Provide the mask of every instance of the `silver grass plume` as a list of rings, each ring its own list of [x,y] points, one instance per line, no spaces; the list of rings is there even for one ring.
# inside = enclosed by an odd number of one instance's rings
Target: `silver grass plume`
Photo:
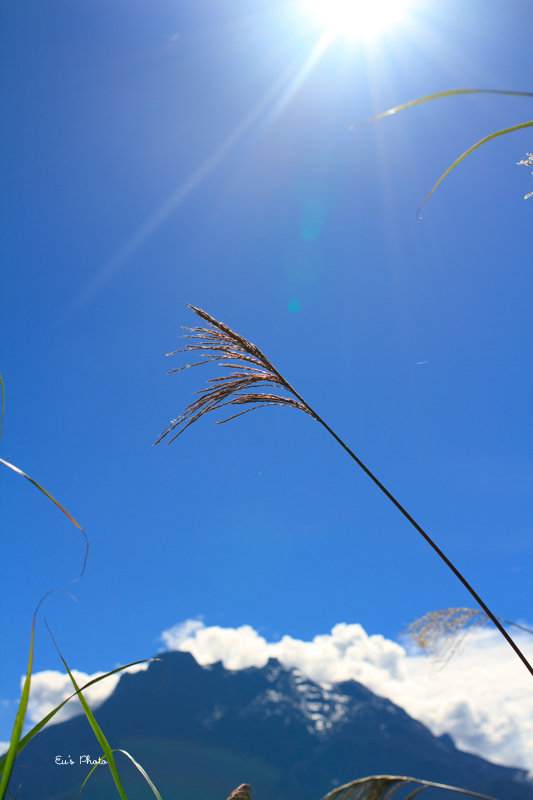
[[[444,790],[487,800],[495,800],[495,798],[469,790],[447,785],[410,777],[390,775],[377,775],[356,780],[338,787],[324,796],[321,800],[388,800],[399,791],[414,784],[416,788],[407,795],[402,793],[403,800],[412,800],[426,790],[432,788]]]
[[[201,353],[201,360],[172,370],[169,374],[191,367],[217,362],[221,368],[234,371],[209,380],[207,387],[197,392],[201,396],[186,407],[180,417],[172,421],[156,440],[155,445],[171,434],[168,445],[206,413],[228,406],[253,405],[221,421],[226,422],[238,416],[266,405],[284,405],[302,410],[320,423],[395,506],[432,548],[463,585],[490,619],[532,675],[533,667],[515,642],[464,576],[429,535],[415,520],[385,486],[348,446],[306,402],[277,370],[258,347],[206,312],[189,304],[190,308],[211,327],[183,328],[191,333],[184,336],[193,340],[184,348],[168,354],[185,353]],[[256,390],[265,386],[280,388],[291,396],[285,396]]]
[[[486,625],[490,621],[484,611],[468,608],[450,608],[429,612],[413,622],[407,627],[407,631],[419,647],[425,652],[432,655],[437,661],[448,661],[460,648],[469,632]]]
[[[409,624],[406,631],[421,649],[426,653],[431,655],[438,661],[446,662],[459,651],[467,636],[475,630],[485,627],[491,622],[489,618],[482,610],[460,607],[436,610],[427,613]],[[533,630],[517,623],[498,617],[502,624],[513,627],[533,635]]]

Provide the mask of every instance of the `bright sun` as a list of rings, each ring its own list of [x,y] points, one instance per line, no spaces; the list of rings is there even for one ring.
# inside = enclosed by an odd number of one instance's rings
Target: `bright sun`
[[[404,15],[410,0],[304,0],[306,11],[319,24],[323,27],[329,36],[343,36],[366,39],[371,38],[400,21]]]

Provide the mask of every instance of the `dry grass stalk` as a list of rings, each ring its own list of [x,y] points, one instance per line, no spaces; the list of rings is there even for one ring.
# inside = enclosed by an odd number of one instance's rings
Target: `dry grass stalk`
[[[190,305],[191,309],[212,327],[184,328],[191,332],[187,337],[195,340],[183,349],[167,354],[199,352],[204,356],[200,361],[172,370],[170,374],[194,366],[216,362],[223,368],[237,371],[209,380],[207,387],[196,393],[201,396],[186,408],[181,416],[172,422],[161,434],[156,444],[175,431],[169,440],[168,445],[204,414],[226,406],[239,406],[250,403],[255,405],[229,417],[224,422],[265,405],[287,405],[303,411],[321,424],[427,542],[468,591],[494,624],[533,676],[533,667],[512,638],[457,567],[450,560],[430,536],[415,520],[384,485],[348,446],[304,400],[256,346],[202,310]],[[256,391],[260,386],[273,386],[286,391],[291,397]]]
[[[389,800],[397,793],[413,784],[417,787],[407,795],[401,794],[404,800],[413,800],[428,788],[436,788],[487,800],[496,800],[493,798],[473,791],[447,785],[405,776],[383,775],[378,775],[359,779],[343,785],[328,793],[322,800]]]
[[[437,661],[447,661],[458,652],[466,637],[472,631],[486,626],[490,621],[489,617],[481,610],[460,607],[436,610],[427,613],[410,624],[406,629],[418,646],[425,652],[432,655]],[[533,634],[533,630],[523,625],[498,617],[499,621],[503,624]]]
[[[232,791],[227,800],[251,800],[251,796],[252,788],[247,784],[242,784]]]
[[[215,424],[221,424],[263,406],[272,405],[284,405],[299,409],[316,418],[314,414],[265,356],[256,346],[202,310],[190,305],[188,306],[212,327],[182,328],[191,332],[183,337],[195,340],[184,348],[167,354],[169,356],[179,353],[198,353],[205,357],[200,361],[170,370],[169,375],[194,366],[213,363],[233,372],[210,379],[206,388],[197,392],[201,396],[185,408],[183,414],[172,422],[161,434],[156,444],[176,430],[166,444],[171,443],[188,427],[207,413],[228,406],[255,404]],[[289,397],[256,390],[266,386],[280,388],[293,396]]]
[[[413,622],[408,626],[407,631],[418,645],[424,652],[432,654],[437,661],[447,661],[459,650],[468,633],[487,624],[490,620],[483,611],[469,608],[449,608],[429,612]]]

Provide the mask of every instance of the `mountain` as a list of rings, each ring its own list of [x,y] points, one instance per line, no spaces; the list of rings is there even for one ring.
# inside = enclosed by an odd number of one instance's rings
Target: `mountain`
[[[318,800],[335,786],[366,775],[387,773],[412,776],[468,788],[505,800],[533,800],[533,783],[527,783],[525,771],[498,766],[456,749],[449,736],[434,737],[429,730],[387,699],[377,696],[356,681],[343,682],[326,689],[303,676],[298,670],[284,668],[273,658],[263,667],[230,672],[219,663],[202,668],[189,653],[164,653],[146,671],[123,675],[113,693],[95,714],[112,748],[124,748],[145,768],[165,800],[223,800],[241,783],[250,783],[254,789],[254,800]],[[70,800],[79,796],[79,789],[90,768],[80,762],[80,757],[99,758],[99,747],[84,715],[44,729],[18,757],[11,786],[18,800]],[[154,795],[126,757],[116,754],[119,771],[129,800],[146,800]],[[119,797],[107,768],[98,767],[83,791],[84,800],[102,800]],[[424,797],[451,797],[460,796],[428,789]]]

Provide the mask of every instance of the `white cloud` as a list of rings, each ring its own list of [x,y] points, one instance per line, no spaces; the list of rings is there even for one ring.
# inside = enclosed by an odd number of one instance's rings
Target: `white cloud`
[[[43,670],[32,675],[30,696],[28,706],[27,718],[34,724],[39,721],[73,693],[74,688],[68,674],[53,670]],[[92,710],[101,705],[114,690],[122,672],[112,675],[84,690],[83,694]],[[84,712],[77,697],[70,700],[53,718],[49,724],[56,724]],[[101,672],[89,674],[73,669],[71,671],[80,689],[89,681],[105,673]],[[123,671],[131,673],[147,669],[147,664],[138,664]],[[21,690],[24,684],[25,675],[21,679]]]
[[[377,694],[387,697],[425,724],[436,734],[450,733],[458,747],[502,764],[520,766],[533,772],[533,696],[531,692],[531,677],[496,631],[479,630],[470,634],[462,650],[443,666],[380,635],[368,635],[361,625],[341,623],[334,626],[331,633],[316,636],[308,642],[285,635],[277,642],[269,642],[248,624],[234,629],[207,625],[197,620],[188,620],[163,632],[161,637],[166,649],[189,651],[203,666],[221,660],[229,670],[265,665],[271,656],[287,667],[296,667],[313,680],[325,685],[349,679],[358,680]],[[72,684],[66,674],[48,670],[33,674],[27,718],[35,724],[72,693]],[[97,708],[113,691],[119,679],[118,673],[90,687],[84,694],[92,708]],[[53,719],[54,724],[83,712],[78,701],[73,698]],[[533,661],[533,637],[525,633],[514,636],[518,644],[528,657]],[[103,673],[87,674],[73,669],[79,686]],[[148,665],[139,665],[127,671],[146,669]]]
[[[445,665],[438,665],[423,656],[379,635],[368,636],[361,625],[340,623],[328,634],[316,636],[308,642],[285,636],[278,642],[269,643],[248,624],[237,628],[207,627],[198,620],[188,620],[163,632],[162,639],[166,648],[191,652],[198,662],[205,665],[220,660],[230,669],[265,665],[269,657],[274,657],[287,667],[296,667],[317,682],[327,684],[350,679],[358,680],[377,694],[387,697],[425,724],[436,734],[449,733],[458,747],[478,754],[494,762],[533,770],[533,696],[531,692],[531,676],[496,631],[479,630],[470,634],[462,650]],[[533,638],[527,634],[517,634],[515,638],[521,649],[533,659]]]

